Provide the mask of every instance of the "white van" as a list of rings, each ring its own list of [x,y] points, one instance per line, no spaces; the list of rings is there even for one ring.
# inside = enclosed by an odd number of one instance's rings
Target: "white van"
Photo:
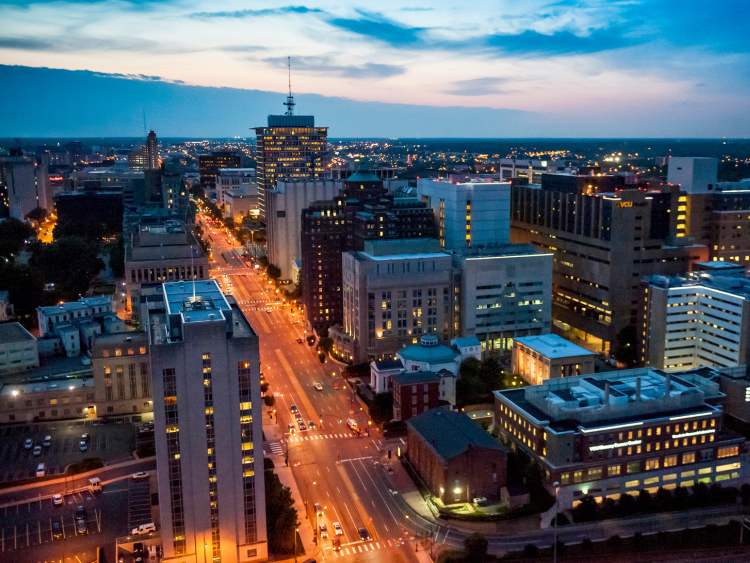
[[[89,485],[88,485],[90,493],[98,493],[102,491],[102,485],[100,477],[94,477],[88,479]]]
[[[38,478],[47,476],[46,475],[46,467],[45,463],[42,462],[37,465],[36,472],[36,477]]]

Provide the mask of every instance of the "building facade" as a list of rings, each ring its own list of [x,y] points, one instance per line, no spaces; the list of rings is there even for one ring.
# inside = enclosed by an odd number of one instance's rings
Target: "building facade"
[[[495,391],[496,426],[505,441],[528,454],[541,467],[546,488],[554,494],[555,484],[559,484],[559,502],[562,509],[574,507],[587,495],[599,502],[644,490],[654,494],[661,488],[691,487],[698,483],[734,486],[746,479],[744,438],[723,426],[723,394],[719,383],[706,376],[705,369],[672,374],[647,367],[548,380],[541,385]]]
[[[717,183],[718,167],[718,161],[716,158],[704,157],[680,157],[670,156],[668,160],[668,166],[667,181],[672,184],[679,185],[686,194],[703,193],[708,191]]]
[[[426,371],[414,372],[404,371],[392,376],[393,412],[393,420],[400,421],[406,421],[431,409],[438,407],[440,403],[440,390],[441,376],[435,373]]]
[[[215,180],[216,197],[215,198],[218,206],[226,215],[230,202],[227,197],[228,194],[241,195],[245,195],[250,198],[254,198],[256,203],[255,210],[257,216],[257,207],[258,189],[256,179],[256,170],[253,168],[223,168],[218,170]]]
[[[608,192],[577,193],[557,191],[553,182],[540,186],[517,186],[513,188],[511,236],[515,242],[532,244],[541,251],[553,254],[553,316],[557,330],[588,348],[609,356],[617,346],[625,328],[634,329],[637,322],[641,277],[653,274],[679,274],[689,271],[693,263],[705,259],[707,252],[706,246],[691,243],[677,234],[685,232],[685,220],[677,218],[681,195],[675,186],[667,191],[647,192],[633,189]]]
[[[236,304],[230,303],[213,280],[201,280],[194,283],[172,282],[163,284],[164,311],[152,311],[148,320],[155,423],[157,473],[160,495],[160,529],[165,561],[206,563],[218,560],[230,563],[265,560],[268,556],[265,517],[263,447],[259,367],[258,338]]]
[[[241,167],[241,158],[239,155],[224,151],[215,151],[209,154],[203,154],[198,156],[198,163],[200,178],[200,184],[205,194],[208,194],[216,189],[216,180],[220,169],[237,169]]]
[[[91,357],[94,380],[94,398],[98,416],[136,415],[152,411],[151,388],[151,377],[149,369],[148,340],[144,332],[123,332],[99,336],[95,339]]]
[[[23,372],[39,366],[39,356],[36,338],[18,322],[0,323],[0,374]]]
[[[514,339],[513,345],[511,367],[513,373],[519,375],[527,382],[532,385],[538,385],[549,379],[593,373],[595,369],[595,354],[553,333],[541,334],[543,335],[522,337]]]
[[[750,364],[750,280],[742,274],[726,275],[702,271],[684,276],[651,276],[643,281],[642,305],[639,326],[639,352],[641,361],[647,365],[669,371],[691,369],[703,366],[722,368]]]

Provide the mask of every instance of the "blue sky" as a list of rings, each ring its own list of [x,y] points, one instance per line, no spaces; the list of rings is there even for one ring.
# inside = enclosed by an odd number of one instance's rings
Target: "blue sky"
[[[458,108],[488,108],[528,116],[529,135],[555,134],[617,136],[634,134],[672,136],[750,136],[750,0],[505,0],[304,2],[171,0],[37,1],[0,0],[0,64],[58,68],[159,77],[169,82],[281,92],[286,89],[286,56],[293,57],[293,87],[304,112],[304,94],[349,98],[353,101]],[[469,120],[454,136],[474,135]],[[393,121],[393,134],[401,134],[399,122]],[[420,135],[420,123],[415,121],[413,135]]]

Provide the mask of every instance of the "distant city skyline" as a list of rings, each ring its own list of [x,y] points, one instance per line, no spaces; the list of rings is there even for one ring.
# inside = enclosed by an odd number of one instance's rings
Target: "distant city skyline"
[[[158,85],[171,92],[197,87],[234,88],[251,94],[274,93],[274,100],[252,109],[260,116],[279,112],[287,86],[286,56],[292,56],[292,87],[299,100],[298,113],[313,113],[317,96],[334,97],[353,106],[354,124],[328,120],[332,135],[488,136],[485,123],[478,122],[477,114],[486,115],[499,136],[750,136],[750,40],[743,29],[750,7],[738,0],[718,0],[709,10],[699,1],[526,0],[522,2],[479,0],[469,8],[437,2],[358,2],[346,7],[325,0],[303,4],[222,2],[220,10],[205,1],[46,1],[0,0],[0,19],[8,23],[0,33],[0,64],[90,71]],[[430,122],[449,110],[456,113],[457,125],[442,133]],[[161,135],[180,134],[180,119],[153,124]],[[171,100],[155,94],[140,101],[157,112]],[[0,96],[0,113],[21,96],[11,88]],[[102,118],[92,113],[91,123],[81,122],[81,133],[96,134]],[[387,104],[372,118],[370,104]],[[23,135],[24,131],[6,129],[0,135]],[[214,134],[237,135],[247,131],[225,130]],[[133,124],[127,133],[139,133]]]

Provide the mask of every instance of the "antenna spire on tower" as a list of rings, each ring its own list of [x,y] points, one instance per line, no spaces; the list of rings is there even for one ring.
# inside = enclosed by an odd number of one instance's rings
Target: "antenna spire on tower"
[[[294,99],[292,95],[291,84],[291,58],[289,55],[288,60],[288,95],[286,101],[284,104],[288,110],[284,114],[289,116],[293,115],[294,108],[295,104]]]

